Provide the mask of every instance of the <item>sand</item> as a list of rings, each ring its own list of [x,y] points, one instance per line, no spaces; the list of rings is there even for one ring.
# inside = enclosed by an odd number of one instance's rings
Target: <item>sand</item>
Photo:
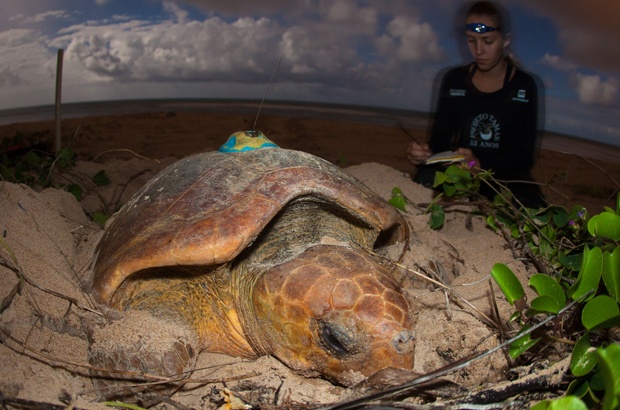
[[[165,112],[82,118],[63,121],[65,140],[80,155],[75,167],[53,173],[56,186],[70,181],[80,183],[86,192],[80,203],[65,190],[50,188],[38,192],[24,185],[0,181],[0,227],[3,245],[0,249],[0,301],[4,302],[0,316],[0,393],[3,398],[78,406],[82,408],[101,408],[90,376],[87,355],[89,326],[102,320],[102,308],[95,303],[87,290],[92,256],[103,229],[89,218],[96,212],[113,213],[159,170],[183,156],[216,149],[231,132],[251,127],[252,119],[245,115]],[[412,228],[411,247],[396,274],[411,305],[416,324],[416,358],[413,372],[426,373],[467,355],[495,346],[500,339],[497,329],[483,315],[494,317],[488,275],[495,262],[507,263],[524,283],[535,271],[531,265],[519,261],[500,236],[487,228],[483,218],[456,209],[448,213],[444,228],[431,231],[423,207],[410,204],[405,215]],[[425,130],[409,129],[406,133],[395,127],[299,117],[264,117],[260,121],[261,130],[283,147],[307,151],[342,166],[384,198],[389,199],[393,187],[398,186],[413,204],[426,204],[433,198],[433,192],[412,182],[408,173],[411,168],[402,154],[411,134],[424,139]],[[268,355],[253,361],[203,352],[199,357],[191,382],[171,399],[190,408],[216,408],[224,403],[225,388],[246,402],[262,408],[314,407],[344,400],[360,393],[323,380],[307,378],[293,372]],[[583,204],[593,213],[615,204],[612,198],[620,179],[620,165],[543,149],[534,175],[543,184],[550,202],[567,206]],[[464,388],[492,385],[506,379],[511,362],[500,351],[446,378]],[[51,122],[0,126],[0,139],[20,132],[32,136],[50,136]],[[438,287],[419,278],[413,271],[433,275],[479,310],[472,309]],[[516,326],[506,323],[513,309],[495,286],[494,295],[505,329],[515,331]],[[98,188],[89,178],[104,169],[112,184]]]

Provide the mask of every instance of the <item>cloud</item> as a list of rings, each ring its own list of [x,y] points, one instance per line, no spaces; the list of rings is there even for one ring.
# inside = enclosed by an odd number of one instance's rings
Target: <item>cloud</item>
[[[546,52],[541,60],[541,63],[562,71],[574,71],[577,67],[575,64],[557,55],[552,55]]]
[[[175,16],[177,23],[184,24],[186,21],[189,13],[185,10],[181,8],[178,4],[172,1],[164,1],[162,4],[164,9]]]
[[[356,50],[349,44],[344,43],[338,44],[336,36],[330,33],[319,35],[316,27],[290,27],[283,32],[278,48],[284,55],[284,67],[290,67],[290,72],[296,80],[303,81],[312,78],[317,80],[321,77],[325,78],[351,69],[356,58]]]
[[[399,82],[398,77],[403,71],[395,71],[395,61],[403,68],[406,64],[437,59],[441,54],[437,36],[429,24],[399,16],[384,26],[386,43],[374,43],[373,38],[379,31],[377,10],[350,0],[340,0],[332,2],[322,2],[317,10],[302,24],[285,23],[280,19],[265,17],[240,17],[231,21],[214,15],[202,21],[189,19],[187,12],[172,1],[164,2],[164,9],[173,16],[171,20],[156,22],[133,20],[124,21],[88,22],[62,29],[52,43],[55,47],[64,48],[67,71],[76,80],[100,82],[163,81],[174,82],[213,82],[264,83],[278,56],[284,54],[276,81],[322,84],[343,88],[358,84],[371,88]],[[390,62],[379,61],[378,54],[385,55],[394,51],[396,58]]]
[[[0,65],[0,80],[7,84],[36,84],[54,77],[56,48],[65,49],[63,86],[75,100],[90,100],[103,98],[113,90],[120,92],[143,89],[140,95],[163,95],[173,89],[189,91],[207,89],[264,87],[279,56],[283,56],[270,93],[276,95],[282,91],[291,99],[314,99],[326,101],[355,101],[368,104],[419,104],[427,107],[433,74],[425,69],[442,54],[438,36],[430,24],[422,20],[418,9],[397,0],[388,0],[379,4],[350,0],[305,0],[240,2],[236,1],[164,0],[160,3],[165,17],[139,19],[125,15],[98,15],[100,19],[85,21],[53,31],[35,41],[38,48],[26,65]],[[201,8],[203,17],[190,10],[186,4]],[[50,82],[43,86],[48,89],[54,85]]]
[[[377,39],[377,47],[379,52],[384,55],[392,55],[401,62],[436,61],[441,59],[443,53],[439,43],[438,37],[429,24],[425,22],[420,22],[413,18],[402,16],[397,16],[388,24],[386,33]]]
[[[241,2],[233,0],[222,1],[190,0],[163,0],[161,4],[168,20],[140,20],[124,15],[104,16],[98,20],[85,21],[48,34],[47,52],[38,56],[52,63],[56,48],[65,48],[65,77],[73,83],[154,82],[185,83],[189,82],[264,83],[280,54],[284,56],[275,81],[282,83],[289,81],[345,89],[351,86],[354,94],[361,88],[402,87],[403,80],[412,73],[411,62],[421,64],[437,60],[442,53],[438,37],[430,25],[414,15],[417,10],[398,1],[387,1],[378,6],[371,3],[352,0],[291,0],[281,4],[276,1]],[[200,8],[207,17],[200,21],[194,12],[190,18],[187,3]],[[20,77],[24,82],[32,77],[27,70]],[[267,13],[267,17],[251,16],[252,12],[260,15]]]
[[[540,61],[544,64],[559,70],[569,73],[571,80],[571,85],[578,97],[578,99],[581,103],[591,105],[615,105],[618,95],[619,83],[617,79],[613,77],[608,77],[606,81],[599,75],[591,75],[580,73],[577,65],[559,56],[546,53]]]
[[[565,57],[584,67],[606,71],[618,71],[620,67],[620,48],[615,44],[620,37],[620,25],[617,20],[620,15],[620,1],[591,0],[586,3],[580,0],[548,0],[544,1],[532,0],[526,0],[518,4],[525,4],[531,9],[552,20],[558,28],[558,37],[565,51]]]
[[[54,77],[50,60],[45,59],[51,54],[46,45],[46,38],[42,36],[36,30],[22,29],[12,29],[0,33],[0,55],[2,55],[2,59],[0,59],[0,86],[7,87],[35,83],[40,83]]]
[[[177,3],[184,3],[195,7],[202,10],[206,13],[210,14],[215,13],[220,13],[226,16],[238,16],[242,15],[249,16],[266,16],[280,13],[283,10],[296,10],[304,7],[305,0],[255,0],[251,1],[241,0],[178,0]]]
[[[62,36],[54,40],[54,45],[66,48],[65,57],[75,76],[85,77],[92,81],[170,81],[177,82],[200,81],[251,81],[253,77],[271,67],[272,60],[277,57],[280,28],[272,20],[244,18],[228,23],[216,17],[202,21],[190,21],[184,24],[170,21],[155,23],[135,20],[105,25],[86,24],[69,27],[61,32]]]
[[[576,90],[580,102],[591,105],[611,105],[615,104],[618,96],[619,83],[617,79],[613,78],[608,78],[607,81],[602,80],[600,76],[595,75],[575,74],[576,84]]]
[[[12,16],[8,19],[11,21],[17,21],[30,24],[35,23],[40,23],[46,20],[53,19],[62,19],[67,20],[71,19],[71,14],[63,10],[52,10],[39,13],[32,15],[20,15]]]
[[[336,0],[328,4],[325,18],[332,27],[342,27],[346,26],[346,32],[349,34],[363,34],[372,35],[376,32],[377,28],[379,13],[376,8],[370,7],[360,6],[359,3],[353,0]]]

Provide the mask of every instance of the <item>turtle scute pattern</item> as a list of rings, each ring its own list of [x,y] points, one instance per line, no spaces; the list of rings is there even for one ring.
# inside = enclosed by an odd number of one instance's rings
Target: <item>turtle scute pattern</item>
[[[412,369],[414,342],[409,306],[390,270],[369,251],[394,245],[406,250],[409,228],[400,213],[350,175],[331,163],[306,153],[276,148],[266,148],[242,152],[199,154],[176,162],[152,179],[114,217],[98,245],[94,261],[93,293],[98,301],[127,315],[146,313],[175,337],[155,354],[144,339],[105,343],[114,336],[103,328],[94,333],[90,354],[91,362],[96,366],[167,375],[190,369],[197,353],[204,350],[251,358],[270,353],[291,368],[308,375],[321,376],[347,386],[386,367]],[[131,326],[118,321],[108,326]]]

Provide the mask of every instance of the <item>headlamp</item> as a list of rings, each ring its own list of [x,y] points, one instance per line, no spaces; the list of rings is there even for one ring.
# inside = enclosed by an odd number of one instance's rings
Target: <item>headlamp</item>
[[[487,25],[483,23],[468,23],[470,24],[465,24],[465,29],[472,32],[479,33],[485,33],[495,31],[495,30],[500,31],[500,29],[490,26]]]

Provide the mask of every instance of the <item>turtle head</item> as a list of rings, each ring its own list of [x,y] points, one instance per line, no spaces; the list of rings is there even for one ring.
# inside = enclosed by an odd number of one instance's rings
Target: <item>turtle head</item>
[[[351,385],[384,368],[393,367],[411,370],[414,356],[414,340],[408,304],[400,292],[400,288],[385,269],[364,253],[343,246],[315,245],[294,258],[269,270],[258,281],[254,289],[253,302],[260,338],[266,352],[277,357],[290,367],[308,374],[318,374],[344,385]]]
[[[240,131],[233,134],[227,140],[218,150],[218,151],[226,153],[237,152],[242,152],[265,148],[278,148],[278,146],[267,138],[261,131],[255,130],[249,131]]]

